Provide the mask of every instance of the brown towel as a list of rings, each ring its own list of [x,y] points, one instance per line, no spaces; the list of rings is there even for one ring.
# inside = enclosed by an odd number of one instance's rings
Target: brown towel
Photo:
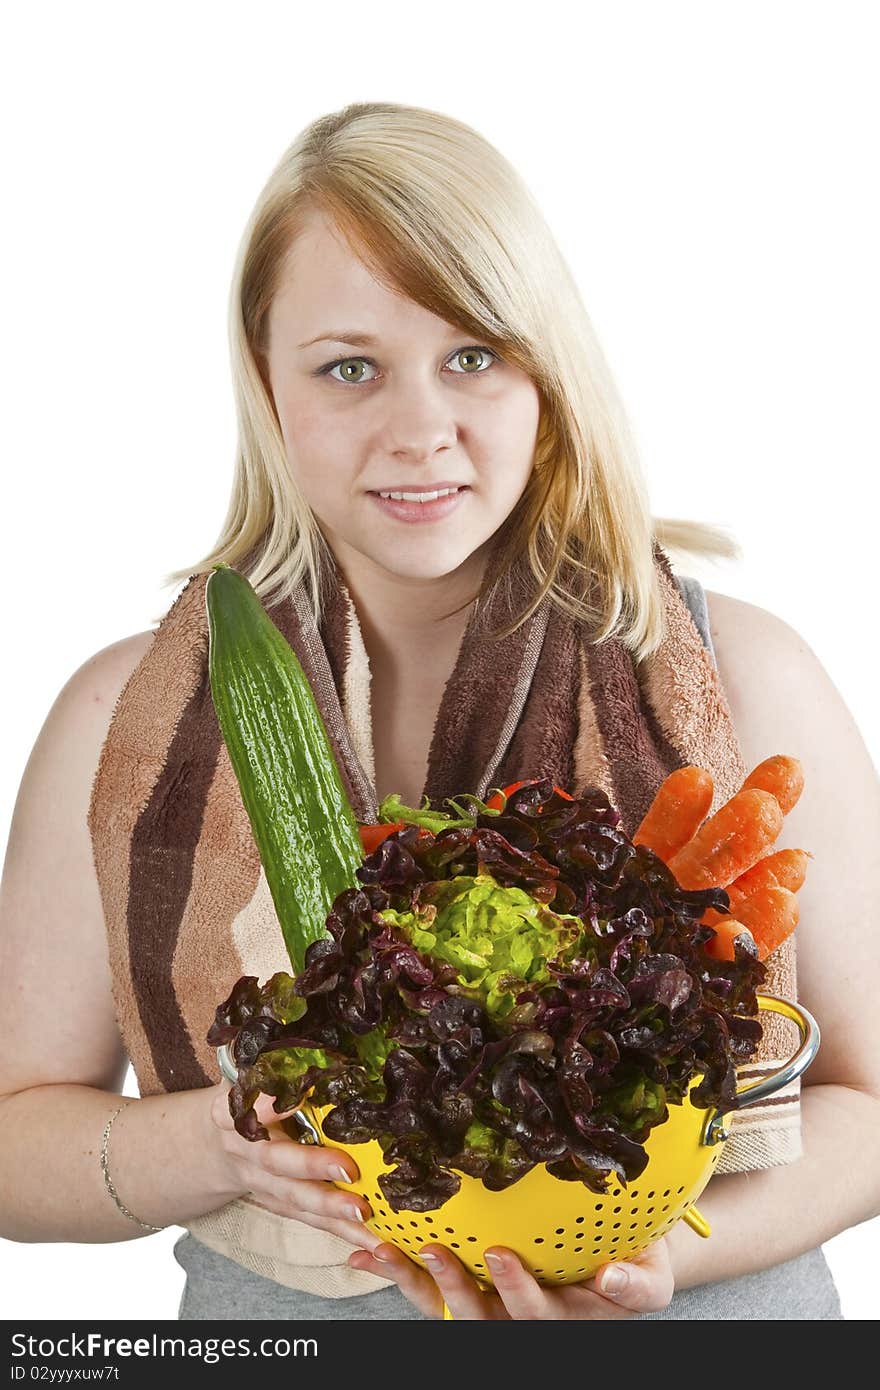
[[[161,621],[153,642],[118,698],[96,773],[88,818],[106,921],[117,1020],[143,1095],[208,1086],[220,1080],[215,1051],[205,1040],[217,1005],[243,973],[265,978],[289,966],[277,918],[211,700],[207,671],[205,574],[192,577]],[[598,784],[620,810],[625,830],[632,835],[665,775],[676,767],[695,762],[713,773],[716,808],[740,786],[746,772],[718,675],[661,548],[654,546],[666,614],[666,636],[654,655],[638,664],[618,640],[592,645],[581,627],[545,602],[510,638],[496,644],[484,629],[507,611],[496,593],[473,608],[435,723],[424,792],[432,800],[542,775],[576,793]],[[354,605],[338,571],[317,631],[302,593],[268,609],[303,664],[322,713],[347,793],[360,820],[376,820],[369,666]],[[248,1268],[289,1286],[333,1297],[371,1291],[389,1282],[347,1267],[348,1243],[241,1198],[187,1224],[197,1238]],[[738,1112],[716,1172],[732,1172],[790,1162],[801,1155],[798,1082],[767,1103]],[[750,1078],[773,1070],[794,1050],[793,1025],[764,1014],[764,1040],[744,1075]],[[796,997],[794,940],[790,938],[768,961],[767,992]]]

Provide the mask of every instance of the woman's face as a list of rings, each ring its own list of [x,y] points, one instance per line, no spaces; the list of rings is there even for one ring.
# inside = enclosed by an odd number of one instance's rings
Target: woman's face
[[[268,376],[292,473],[344,572],[374,570],[417,581],[435,579],[461,569],[471,556],[482,563],[488,542],[521,497],[531,473],[539,419],[539,392],[530,378],[451,324],[377,282],[329,221],[315,211],[291,249],[284,278],[269,314]],[[450,487],[460,488],[455,497],[437,504],[382,502],[379,492],[423,492]]]

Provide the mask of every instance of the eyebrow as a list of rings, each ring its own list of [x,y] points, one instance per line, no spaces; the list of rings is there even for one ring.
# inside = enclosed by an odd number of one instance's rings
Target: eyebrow
[[[305,348],[320,341],[334,341],[361,346],[368,346],[378,341],[373,335],[355,331],[344,330],[339,332],[328,332],[320,334],[316,337],[299,344],[299,348]]]

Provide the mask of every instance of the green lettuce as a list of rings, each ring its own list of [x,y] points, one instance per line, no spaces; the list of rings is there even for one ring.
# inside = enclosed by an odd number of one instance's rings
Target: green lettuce
[[[572,957],[585,942],[584,926],[580,917],[553,912],[519,887],[502,885],[486,872],[474,876],[462,875],[428,884],[413,911],[383,910],[378,916],[393,925],[418,950],[455,967],[459,985],[481,999],[489,1014],[501,1019],[513,1009],[516,995],[528,986],[549,983],[551,976],[546,962]]]

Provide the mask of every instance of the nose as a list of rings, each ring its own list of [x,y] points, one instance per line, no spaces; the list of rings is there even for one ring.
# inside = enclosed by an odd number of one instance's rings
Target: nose
[[[409,383],[399,383],[397,391],[387,393],[386,446],[389,454],[418,461],[430,458],[439,450],[451,447],[456,443],[458,430],[449,399],[445,398],[441,388],[433,383]]]

